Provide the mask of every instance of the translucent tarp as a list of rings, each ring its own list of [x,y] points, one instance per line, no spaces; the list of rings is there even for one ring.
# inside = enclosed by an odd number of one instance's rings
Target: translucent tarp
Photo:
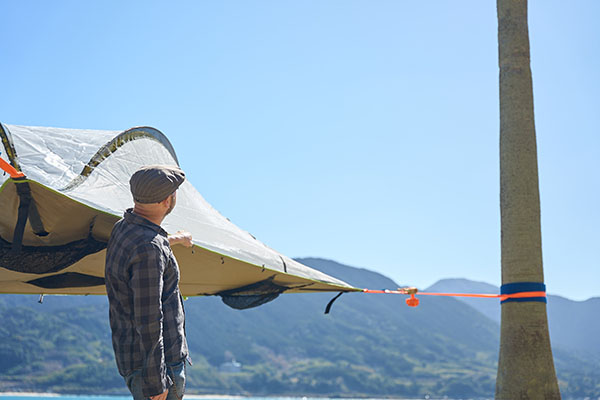
[[[164,135],[152,128],[135,128],[127,132],[135,132],[136,137],[127,136],[115,141],[124,132],[3,125],[5,131],[12,139],[20,168],[27,178],[89,207],[119,217],[133,204],[129,188],[129,178],[140,166],[153,164],[178,165],[175,154]],[[163,228],[172,233],[181,230],[191,231],[195,245],[212,253],[243,262],[261,268],[332,285],[328,290],[352,288],[343,282],[299,263],[266,246],[247,232],[239,228],[208,204],[187,179],[179,189],[176,208],[163,222]],[[35,242],[48,245],[52,239],[32,238]],[[81,175],[88,164],[93,166],[87,174]],[[239,282],[239,286],[251,283],[249,278]],[[8,176],[3,176],[0,184],[7,180]],[[7,160],[5,148],[1,155]],[[201,280],[203,276],[197,275],[194,280]],[[104,149],[103,155],[97,155],[100,149]],[[229,288],[236,287],[233,283]],[[112,142],[112,146],[105,146]]]

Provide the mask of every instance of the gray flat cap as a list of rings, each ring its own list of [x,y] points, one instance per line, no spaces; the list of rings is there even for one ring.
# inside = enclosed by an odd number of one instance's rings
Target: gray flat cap
[[[130,180],[130,187],[133,197],[136,202],[145,204],[161,202],[177,190],[180,185],[185,181],[185,173],[179,167],[175,166],[152,165],[143,167],[134,173]]]

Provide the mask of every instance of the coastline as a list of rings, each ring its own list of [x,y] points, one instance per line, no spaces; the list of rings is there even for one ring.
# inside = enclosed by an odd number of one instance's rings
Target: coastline
[[[15,397],[56,397],[63,396],[63,394],[56,393],[42,392],[0,392],[0,397],[6,397],[10,396]]]

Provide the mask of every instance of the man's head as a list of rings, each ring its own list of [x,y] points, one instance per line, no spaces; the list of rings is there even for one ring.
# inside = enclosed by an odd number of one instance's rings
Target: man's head
[[[175,205],[176,199],[175,193],[178,188],[185,180],[185,174],[181,169],[175,166],[152,165],[143,167],[134,173],[130,180],[130,189],[137,207],[140,207],[164,212],[164,216],[171,212]]]
[[[174,166],[152,165],[141,168],[133,174],[130,180],[130,188],[134,199],[137,203],[146,204],[158,203],[166,199],[175,192],[185,179],[185,173],[178,167]]]

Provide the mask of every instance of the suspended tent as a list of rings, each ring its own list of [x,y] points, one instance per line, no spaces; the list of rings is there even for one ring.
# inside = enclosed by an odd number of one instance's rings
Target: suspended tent
[[[8,162],[0,161],[5,172],[0,178],[0,293],[35,294],[63,294],[72,295],[105,294],[104,277],[105,248],[113,225],[133,203],[128,184],[131,175],[141,166],[155,164],[178,165],[177,156],[166,136],[156,129],[148,127],[133,128],[123,132],[0,125],[2,157]],[[173,247],[181,272],[180,288],[184,296],[220,295],[225,303],[235,308],[250,308],[274,299],[281,293],[334,292],[361,291],[344,282],[295,261],[268,247],[232,223],[207,203],[187,179],[178,191],[177,206],[162,224],[167,232],[186,230],[192,233],[194,245],[192,249],[181,246]]]

